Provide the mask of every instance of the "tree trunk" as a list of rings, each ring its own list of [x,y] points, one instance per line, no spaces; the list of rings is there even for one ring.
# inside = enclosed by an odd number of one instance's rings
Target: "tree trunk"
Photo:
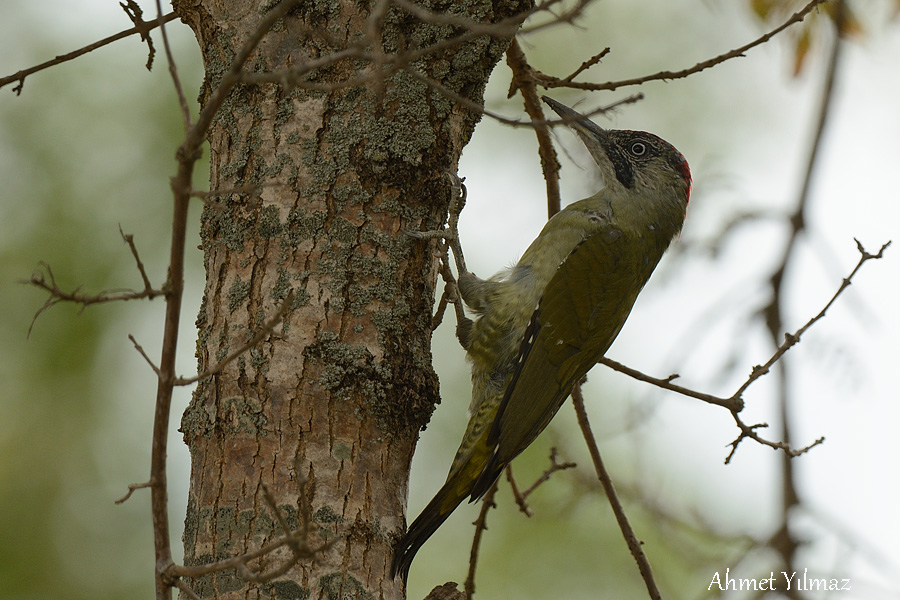
[[[238,85],[225,102],[210,132],[210,190],[221,192],[204,209],[201,234],[207,278],[204,299],[197,319],[199,371],[207,370],[257,334],[293,289],[292,303],[283,320],[261,342],[198,387],[181,423],[192,466],[185,532],[185,564],[196,565],[240,555],[279,538],[284,532],[265,498],[265,484],[290,528],[300,528],[309,511],[309,546],[330,545],[272,581],[252,583],[232,569],[188,582],[202,598],[401,598],[402,585],[388,576],[393,541],[403,531],[409,464],[417,437],[438,401],[438,383],[431,365],[430,322],[438,266],[432,242],[420,242],[402,234],[402,229],[436,229],[443,223],[452,191],[450,177],[479,117],[403,69],[378,78],[372,61],[345,60],[311,73],[297,88],[271,83]],[[370,2],[301,1],[265,37],[245,67],[252,73],[278,72],[356,45],[371,52]],[[207,74],[200,101],[206,101],[267,9],[246,0],[179,0],[174,7],[199,38]],[[481,104],[485,83],[510,39],[468,36],[466,43],[448,44],[409,65],[457,94]],[[380,21],[381,48],[386,54],[427,47],[467,33],[465,28],[426,24],[393,6]],[[483,22],[495,22],[521,11],[527,2],[422,3],[433,11],[447,10]],[[248,565],[255,574],[271,571],[292,554],[286,546]],[[346,86],[342,82],[372,75],[363,85]]]

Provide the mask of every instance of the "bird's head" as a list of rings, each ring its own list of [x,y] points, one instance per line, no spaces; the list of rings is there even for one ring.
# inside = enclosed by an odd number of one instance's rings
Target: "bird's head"
[[[643,198],[669,197],[679,201],[686,207],[690,196],[692,179],[688,163],[682,154],[669,143],[653,134],[641,131],[603,129],[578,112],[546,96],[542,99],[578,134],[599,167],[607,187],[618,188]]]

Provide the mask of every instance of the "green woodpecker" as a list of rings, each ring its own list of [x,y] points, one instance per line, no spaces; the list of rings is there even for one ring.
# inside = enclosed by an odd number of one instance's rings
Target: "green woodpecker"
[[[459,276],[459,289],[465,303],[480,316],[463,342],[472,366],[473,393],[467,429],[450,469],[447,481],[397,544],[391,572],[406,579],[414,555],[466,496],[475,502],[489,490],[504,468],[538,436],[562,405],[572,389],[601,358],[619,333],[636,299],[668,246],[681,230],[691,189],[691,176],[685,157],[671,145],[653,134],[637,131],[605,130],[573,110],[545,96],[544,101],[577,133],[600,169],[605,186],[595,195],[567,206],[551,218],[514,267],[485,281],[468,272]]]

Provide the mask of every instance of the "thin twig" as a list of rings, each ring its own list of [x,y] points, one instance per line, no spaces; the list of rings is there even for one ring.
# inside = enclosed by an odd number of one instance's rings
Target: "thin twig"
[[[522,498],[526,499],[541,485],[550,479],[553,474],[558,471],[574,468],[577,466],[575,462],[566,462],[560,463],[557,461],[558,455],[557,447],[552,447],[550,453],[550,460],[551,464],[522,494]]]
[[[120,224],[119,229],[120,235],[129,247],[136,264],[138,270],[144,284],[144,291],[152,290],[152,286],[134,241],[134,236],[131,234],[124,234]]]
[[[527,59],[517,40],[515,38],[506,52],[507,63],[512,71],[513,75],[509,96],[517,89],[521,92],[526,112],[534,124],[535,133],[538,143],[538,150],[545,182],[547,199],[548,213],[551,216],[560,210],[561,206],[559,179],[560,164],[557,158],[550,134],[550,130],[545,119],[539,95],[537,91],[533,68],[528,64]]]
[[[0,79],[0,88],[17,81],[20,83],[11,90],[17,95],[21,94],[26,77],[40,71],[75,59],[114,42],[138,33],[143,35],[143,32],[157,27],[162,23],[167,23],[180,17],[171,11],[155,21],[146,22],[140,27],[135,26],[71,52],[58,56],[53,59],[26,69],[21,70],[13,74]]]
[[[219,373],[230,363],[261,342],[271,334],[276,326],[282,321],[290,309],[294,298],[293,290],[290,290],[274,315],[264,323],[262,327],[252,338],[229,354],[222,360],[195,376],[186,378],[180,376],[174,380],[173,384],[177,386],[190,385]]]
[[[152,485],[149,481],[144,483],[129,484],[127,493],[122,497],[115,501],[115,504],[121,504],[128,500],[136,490],[148,488]]]
[[[534,127],[546,125],[566,124],[573,119],[545,119],[534,121],[507,117],[486,109],[482,105],[467,98],[457,93],[438,82],[410,67],[405,70],[415,78],[421,81],[447,97],[465,107],[489,117],[501,123],[514,127]],[[643,99],[643,93],[637,93],[607,105],[584,114],[584,118],[604,113],[624,105],[635,103]]]
[[[755,380],[769,372],[771,368],[788,350],[799,342],[803,334],[807,331],[818,321],[822,319],[841,294],[851,285],[851,281],[865,262],[874,259],[881,259],[885,250],[891,245],[891,241],[884,243],[876,254],[872,254],[866,251],[859,240],[854,238],[861,256],[858,262],[849,275],[843,279],[837,290],[821,310],[793,333],[785,333],[783,342],[778,346],[770,358],[762,365],[755,366],[748,378],[735,393],[732,398],[739,398],[742,394]]]
[[[756,433],[756,429],[766,428],[770,426],[766,423],[760,423],[752,425],[747,425],[742,421],[737,413],[732,413],[736,424],[741,431],[738,437],[728,445],[731,446],[731,450],[725,459],[724,463],[729,465],[740,443],[745,439],[751,439],[762,445],[767,446],[774,449],[783,451],[787,457],[792,458],[802,455],[825,441],[824,436],[818,438],[813,442],[799,449],[792,448],[790,444],[786,442],[779,442],[773,441],[763,438]]]
[[[505,470],[506,478],[509,483],[515,501],[520,510],[527,518],[533,516],[533,512],[527,504],[524,497],[521,493],[515,480],[511,464],[507,464]]]
[[[193,591],[188,584],[183,581],[179,579],[173,579],[173,585],[178,588],[181,592],[185,593],[191,600],[204,600],[197,593]]]
[[[627,375],[637,380],[671,391],[715,405],[721,406],[731,411],[740,412],[744,405],[740,393],[728,398],[723,398],[670,383],[679,376],[674,374],[663,379],[652,377],[604,356],[599,362],[612,369]]]
[[[289,538],[288,543],[295,556],[299,556],[303,551],[299,542],[292,534],[292,530],[287,523],[282,513],[278,508],[277,503],[268,486],[264,482],[259,482],[264,492],[264,497],[271,511],[278,521],[283,533]]]
[[[86,294],[82,292],[80,286],[69,292],[62,290],[57,283],[51,268],[48,263],[40,262],[39,266],[43,271],[35,272],[29,280],[24,280],[20,282],[35,286],[48,292],[49,296],[43,305],[35,313],[26,335],[30,336],[36,322],[40,315],[57,304],[65,302],[81,305],[81,311],[92,305],[120,301],[126,301],[142,299],[150,299],[167,294],[166,290],[159,290],[151,288],[144,269],[138,258],[139,270],[146,286],[144,290],[138,291],[127,289],[117,289],[103,290],[96,294]],[[136,252],[133,247],[131,251]]]
[[[598,447],[590,426],[585,408],[580,383],[572,389],[572,399],[582,433],[589,450],[596,473],[603,487],[620,528],[631,553],[637,563],[639,570],[652,600],[661,600],[661,594],[654,579],[651,566],[642,548],[642,542],[638,539],[625,514],[624,509],[617,495],[612,481],[603,464]]]
[[[812,448],[824,442],[824,436],[797,450],[785,441],[775,442],[757,435],[756,429],[769,427],[764,423],[748,425],[738,415],[744,408],[743,396],[747,389],[758,379],[770,372],[773,366],[780,361],[790,348],[799,343],[801,338],[815,323],[824,318],[827,312],[843,292],[851,285],[852,281],[864,263],[870,260],[882,258],[885,250],[891,245],[891,241],[884,243],[877,253],[868,253],[859,240],[855,240],[860,256],[859,261],[820,311],[793,333],[785,333],[783,341],[764,364],[755,366],[749,376],[730,397],[724,398],[697,391],[670,383],[679,375],[671,375],[664,379],[652,377],[608,358],[604,357],[598,362],[640,381],[715,405],[721,406],[731,411],[736,424],[740,430],[739,436],[729,444],[732,448],[725,460],[726,465],[730,463],[741,441],[751,439],[765,446],[784,451],[787,456],[795,457],[807,452]]]
[[[639,85],[652,81],[667,81],[684,78],[715,66],[733,58],[743,57],[748,50],[765,43],[778,34],[792,25],[800,22],[817,6],[829,0],[812,0],[782,24],[749,43],[707,60],[700,62],[689,68],[677,71],[664,71],[640,77],[602,83],[577,82],[544,76],[546,80],[540,84],[548,88],[562,87],[576,89],[595,91],[605,90],[610,91],[623,87]]]
[[[773,366],[785,355],[788,350],[799,342],[802,335],[818,321],[825,317],[827,312],[844,290],[850,286],[853,278],[865,262],[875,259],[881,259],[885,250],[891,245],[891,241],[884,243],[876,254],[867,252],[860,241],[855,239],[860,256],[859,260],[848,276],[843,279],[839,287],[822,309],[795,332],[784,334],[784,340],[776,349],[770,358],[762,365],[755,366],[747,380],[742,384],[731,399],[739,398],[753,382],[769,372]],[[792,449],[788,438],[781,442],[775,442],[764,439],[756,434],[756,429],[767,427],[765,423],[753,425],[747,425],[742,421],[737,413],[733,411],[733,416],[741,432],[739,436],[730,444],[732,448],[725,460],[726,465],[730,462],[734,455],[740,442],[748,438],[775,449],[783,450],[789,458],[795,457],[824,442],[824,437],[819,438],[809,445],[797,450]]]
[[[157,376],[158,378],[160,374],[159,366],[158,368],[146,353],[140,344],[136,340],[132,334],[128,334],[128,338],[133,344],[136,350],[144,359]]]
[[[190,129],[191,125],[191,116],[186,96],[183,89],[169,41],[167,30],[163,21],[163,16],[161,0],[156,0],[156,4],[158,12],[158,24],[160,28],[163,44],[167,59],[167,64],[179,104],[185,129],[186,130]]]
[[[561,14],[554,14],[551,9],[556,2],[553,0],[547,2],[536,6],[534,12],[547,12],[553,15],[553,19],[544,23],[540,23],[529,27],[522,27],[519,32],[519,35],[527,35],[551,27],[563,24],[570,25],[574,27],[576,19],[583,16],[584,10],[593,0],[581,0],[576,4],[567,9]]]
[[[559,463],[557,460],[558,452],[556,447],[552,447],[550,453],[550,466],[525,490],[520,492],[513,476],[511,465],[507,465],[506,472],[508,482],[509,481],[515,501],[519,508],[526,516],[531,517],[533,513],[526,501],[527,499],[539,486],[548,481],[555,472],[576,467],[576,463],[572,462]]]
[[[611,49],[607,47],[584,62],[574,71],[569,75],[559,81],[565,83],[571,82],[576,77],[583,72],[600,62],[606,55],[610,53]]]
[[[449,264],[448,250],[452,250],[457,269],[460,274],[468,273],[458,233],[458,223],[461,212],[465,206],[467,195],[467,190],[462,180],[454,173],[447,173],[452,182],[452,197],[448,212],[447,227],[438,230],[426,231],[403,230],[405,234],[416,239],[438,239],[443,240],[438,249],[440,264],[439,270],[445,285],[444,290],[432,319],[432,330],[436,329],[442,322],[448,304],[453,304],[457,321],[456,335],[462,346],[466,349],[469,332],[473,323],[466,315],[460,295],[457,281],[453,274]]]
[[[495,481],[483,498],[478,518],[473,523],[475,530],[470,554],[469,567],[466,579],[464,585],[464,591],[467,600],[471,600],[475,591],[475,577],[480,545],[483,534],[487,529],[487,524],[486,520],[489,510],[496,507],[494,499],[499,483]]]
[[[519,29],[522,22],[535,12],[544,9],[536,7],[512,17],[496,23],[488,23],[476,21],[460,15],[432,11],[422,6],[406,0],[391,0],[390,4],[395,5],[415,16],[423,23],[439,25],[450,25],[478,35],[486,35],[497,38],[509,38],[515,35]]]
[[[248,562],[267,555],[288,544],[288,536],[283,536],[256,549],[237,556],[202,565],[185,565],[171,564],[166,569],[166,573],[172,578],[195,578],[212,573],[232,569],[237,569]]]
[[[309,537],[311,529],[311,507],[306,494],[306,479],[298,479],[299,496],[300,528],[291,531],[279,509],[273,495],[269,492],[268,487],[262,484],[266,501],[282,528],[284,535],[270,543],[237,556],[207,564],[189,566],[172,564],[167,567],[165,574],[175,580],[186,577],[195,578],[211,573],[235,568],[243,579],[259,583],[270,581],[284,574],[301,559],[315,559],[338,541],[338,537],[323,542],[316,546],[309,546]],[[272,553],[287,544],[291,549],[293,557],[275,569],[266,573],[253,573],[249,568],[248,563]]]

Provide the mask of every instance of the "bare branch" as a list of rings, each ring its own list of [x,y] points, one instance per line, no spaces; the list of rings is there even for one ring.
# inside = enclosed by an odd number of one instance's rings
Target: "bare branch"
[[[165,25],[162,21],[163,14],[161,0],[156,0],[156,4],[159,17],[158,18],[163,44],[167,59],[167,64],[179,104],[185,129],[189,129],[191,125],[191,117],[186,96],[178,74],[176,65],[169,41],[167,31]]]
[[[559,179],[560,164],[551,140],[550,131],[545,119],[534,76],[534,69],[528,64],[527,59],[518,42],[514,39],[507,51],[507,63],[512,71],[513,75],[509,96],[517,89],[521,91],[526,112],[534,124],[535,133],[538,143],[538,152],[540,159],[546,187],[548,214],[552,215],[559,211],[561,206]]]
[[[612,481],[602,461],[598,446],[591,429],[585,408],[580,384],[576,384],[572,391],[572,399],[582,433],[589,450],[596,473],[603,487],[620,528],[631,553],[637,563],[639,570],[647,588],[650,598],[654,600],[661,600],[661,594],[654,579],[651,566],[642,548],[642,542],[638,539],[625,514],[624,509],[617,495]]]
[[[439,247],[440,265],[439,271],[445,284],[444,290],[436,310],[432,318],[432,330],[436,329],[441,323],[448,304],[453,303],[457,321],[456,335],[462,346],[466,349],[468,336],[473,322],[467,317],[459,294],[458,285],[449,264],[448,249],[452,249],[457,269],[460,274],[467,272],[464,256],[459,239],[458,222],[467,198],[467,190],[462,180],[454,173],[447,173],[453,183],[453,196],[448,213],[447,227],[439,230],[427,231],[418,231],[404,230],[405,234],[416,239],[442,239]]]
[[[120,225],[119,228],[120,235],[129,247],[136,264],[138,270],[144,284],[144,292],[152,290],[152,285],[146,272],[134,242],[134,236],[131,234],[125,234]]]
[[[580,74],[600,62],[611,50],[608,46],[601,51],[582,63],[576,70],[566,77],[561,79],[559,83],[568,83],[572,81]]]
[[[201,596],[194,592],[186,583],[179,579],[173,579],[173,585],[188,596],[192,600],[202,600]]]
[[[819,438],[810,444],[800,449],[793,449],[787,442],[777,442],[768,440],[761,437],[756,433],[757,429],[769,427],[768,423],[762,423],[751,425],[746,425],[742,420],[737,413],[732,413],[735,421],[741,432],[737,438],[728,445],[732,448],[725,460],[725,464],[729,464],[735,453],[740,443],[745,439],[751,439],[762,445],[770,447],[776,450],[781,450],[788,456],[792,458],[803,454],[825,441],[824,436]]]
[[[114,42],[138,33],[142,35],[163,23],[167,23],[178,18],[174,12],[170,12],[155,21],[145,22],[140,27],[136,26],[113,35],[69,53],[57,56],[53,59],[27,69],[21,70],[13,74],[0,79],[0,88],[17,81],[20,83],[11,90],[17,95],[21,94],[26,77],[40,71],[75,59]]]
[[[43,305],[35,313],[28,331],[29,336],[39,316],[47,310],[59,303],[66,302],[80,305],[82,310],[92,305],[118,301],[125,301],[141,299],[150,299],[167,294],[164,290],[158,290],[147,287],[141,291],[136,291],[128,289],[117,289],[105,290],[93,295],[82,293],[80,286],[69,292],[62,290],[57,283],[51,268],[47,263],[40,262],[39,266],[43,271],[34,272],[29,280],[22,280],[21,282],[35,286],[48,292],[49,296]],[[139,269],[145,284],[149,284],[142,266],[138,258]],[[133,244],[129,242],[133,252],[136,253]]]
[[[449,25],[460,28],[477,35],[486,35],[499,38],[510,38],[516,34],[522,22],[535,12],[542,9],[537,7],[497,23],[487,23],[476,21],[460,15],[435,12],[407,0],[391,0],[391,4],[395,5],[416,17],[424,23],[439,25]]]
[[[406,68],[408,73],[452,100],[472,110],[492,118],[501,123],[515,127],[534,127],[545,125],[566,124],[573,119],[560,119],[526,120],[507,117],[486,109],[481,105],[460,95],[443,85],[412,68]],[[613,109],[642,100],[644,98],[643,94],[637,93],[600,108],[587,112],[583,116],[588,117],[598,114],[602,114]]]
[[[741,441],[751,439],[761,444],[784,452],[790,457],[795,457],[807,452],[814,447],[824,442],[824,437],[820,437],[812,443],[799,449],[793,449],[789,443],[772,441],[758,436],[757,429],[768,427],[765,423],[746,425],[738,414],[744,409],[743,394],[756,380],[770,372],[771,368],[786,354],[788,350],[799,342],[803,334],[817,322],[822,319],[844,290],[851,285],[852,280],[865,262],[875,259],[881,259],[885,250],[891,245],[890,241],[883,244],[877,253],[868,253],[859,240],[855,240],[861,256],[858,262],[847,277],[843,278],[839,287],[822,309],[795,332],[784,334],[784,340],[764,364],[755,366],[746,381],[727,399],[679,386],[671,382],[679,376],[674,374],[664,379],[652,377],[608,358],[604,357],[598,362],[640,381],[715,405],[721,406],[731,411],[736,424],[740,430],[739,436],[729,444],[732,448],[725,460],[726,465],[730,463]]]
[[[748,50],[765,43],[778,34],[792,25],[801,22],[813,9],[827,0],[811,0],[808,4],[779,26],[749,43],[717,56],[701,62],[689,68],[677,71],[661,71],[657,73],[640,77],[602,83],[585,83],[575,82],[568,78],[559,80],[546,76],[546,84],[541,84],[548,88],[562,87],[594,91],[607,90],[611,91],[622,87],[638,85],[651,81],[666,81],[684,78],[715,66],[733,58],[743,57]]]
[[[519,490],[513,474],[512,465],[508,463],[505,470],[507,481],[509,482],[514,499],[520,511],[527,517],[533,516],[533,512],[525,501],[525,499]]]
[[[535,7],[534,13],[541,12],[547,12],[554,16],[550,21],[523,28],[519,31],[520,35],[528,34],[561,24],[567,24],[575,27],[575,20],[582,16],[585,8],[590,4],[592,0],[581,0],[563,13],[557,15],[553,13],[552,9],[558,0],[548,0],[548,1]]]
[[[788,350],[800,341],[802,335],[814,324],[823,318],[828,310],[846,288],[850,286],[853,278],[865,262],[875,259],[881,259],[885,250],[890,246],[891,241],[884,243],[876,254],[868,253],[859,240],[855,240],[861,256],[858,262],[849,275],[843,279],[840,286],[823,308],[805,324],[793,333],[786,333],[783,341],[768,360],[762,365],[755,366],[748,378],[733,395],[732,399],[740,398],[746,389],[755,381],[764,375],[770,372],[771,368],[785,355]],[[730,463],[741,441],[748,438],[767,446],[784,451],[790,457],[796,457],[808,451],[812,448],[824,442],[825,437],[820,437],[812,443],[800,449],[792,449],[788,442],[774,442],[762,438],[756,433],[756,429],[768,427],[765,423],[753,425],[747,425],[740,418],[737,412],[733,412],[733,416],[741,432],[739,436],[730,444],[731,450],[725,460],[726,464]]]
[[[533,484],[522,493],[523,500],[525,499],[552,476],[555,472],[577,467],[576,463],[572,462],[566,462],[560,463],[557,461],[558,455],[557,447],[552,447],[550,453],[549,459],[551,464],[538,478]]]
[[[473,523],[475,530],[470,554],[469,567],[464,586],[465,598],[469,600],[473,597],[475,589],[475,577],[480,545],[483,534],[487,529],[487,524],[486,520],[488,511],[496,506],[494,499],[498,486],[498,481],[495,481],[483,498],[478,518]]]
[[[885,242],[876,254],[869,254],[858,240],[854,239],[861,255],[859,261],[848,276],[842,280],[841,285],[822,309],[805,324],[793,333],[784,333],[784,340],[776,349],[770,358],[762,365],[758,365],[754,367],[749,377],[734,394],[732,398],[740,398],[743,393],[755,380],[768,373],[773,365],[792,347],[799,342],[802,335],[814,324],[823,318],[828,310],[846,288],[850,286],[852,280],[864,263],[873,259],[881,259],[885,250],[891,245],[891,241]]]
[[[701,400],[710,404],[721,406],[733,412],[738,412],[742,410],[744,405],[740,393],[728,398],[722,398],[671,383],[675,379],[679,377],[676,373],[663,379],[652,377],[604,356],[599,362],[608,367],[643,382],[690,397]]]
[[[514,498],[519,508],[526,516],[531,517],[533,513],[525,500],[541,485],[550,479],[554,472],[577,467],[576,463],[572,462],[559,463],[557,460],[558,452],[556,447],[552,447],[550,453],[550,465],[524,492],[520,492],[513,476],[511,465],[507,465],[506,471],[507,479],[511,486]]]

